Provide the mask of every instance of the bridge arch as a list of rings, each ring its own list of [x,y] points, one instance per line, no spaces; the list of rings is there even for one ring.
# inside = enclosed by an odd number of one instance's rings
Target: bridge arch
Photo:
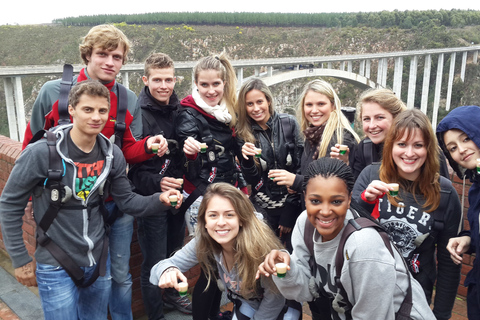
[[[262,77],[262,80],[269,86],[277,84],[282,82],[301,78],[310,77],[331,77],[339,79],[345,81],[354,85],[358,87],[363,90],[370,88],[378,88],[383,87],[370,79],[358,74],[346,71],[340,70],[320,68],[313,68],[309,69],[296,70],[285,72],[280,72],[271,76]]]

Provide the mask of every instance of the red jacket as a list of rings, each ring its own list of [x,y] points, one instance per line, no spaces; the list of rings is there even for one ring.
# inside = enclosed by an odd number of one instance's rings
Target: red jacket
[[[133,164],[145,161],[153,157],[153,153],[147,153],[146,141],[148,136],[138,141],[134,137],[130,129],[130,125],[133,121],[133,117],[129,110],[127,110],[125,118],[126,129],[124,133],[122,145],[122,151],[128,163]],[[101,133],[109,139],[115,132],[115,125],[117,110],[117,97],[112,90],[115,85],[115,80],[105,85],[110,91],[110,95],[111,105],[109,113],[109,119]],[[58,107],[58,100],[52,104],[50,111],[45,116],[44,130],[47,130],[57,125],[59,120]],[[34,133],[32,133],[29,122],[26,129],[22,148],[24,149],[28,144],[32,138]],[[73,80],[74,84],[88,79],[85,73],[84,69],[82,69],[78,77]],[[60,85],[60,80],[53,80],[58,82],[59,87]]]

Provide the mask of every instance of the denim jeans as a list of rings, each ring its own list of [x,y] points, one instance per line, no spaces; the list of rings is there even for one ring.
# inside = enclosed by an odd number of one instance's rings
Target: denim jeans
[[[107,319],[108,308],[107,309],[111,286],[110,263],[110,259],[107,259],[107,269],[105,277],[98,277],[96,281],[90,286],[85,288],[80,288],[76,286],[64,268],[50,265],[37,263],[36,272],[39,293],[44,314],[45,320],[75,320],[79,319],[92,320],[102,320]],[[86,280],[93,273],[95,266],[84,268]]]
[[[113,320],[132,320],[133,318],[131,307],[132,301],[132,278],[129,272],[130,248],[133,232],[133,216],[122,214],[124,215],[116,219],[110,230],[109,241],[111,264],[112,287],[109,302],[109,308],[111,316]],[[110,214],[118,209],[113,201],[108,201],[105,205]]]
[[[149,282],[151,268],[160,261],[168,257],[175,251],[182,247],[185,233],[185,223],[184,216],[180,214],[174,215],[171,210],[160,212],[156,215],[141,218],[137,218],[138,230],[138,239],[143,257],[144,257],[141,268],[141,286],[142,296],[147,314],[149,320],[153,320],[164,319],[161,289],[156,285],[154,285]]]
[[[197,224],[198,210],[203,198],[203,196],[199,196],[190,206],[185,212],[185,219],[188,230],[189,236],[194,236],[195,230],[195,228]],[[184,202],[187,196],[189,195],[184,192],[183,194],[184,196]]]

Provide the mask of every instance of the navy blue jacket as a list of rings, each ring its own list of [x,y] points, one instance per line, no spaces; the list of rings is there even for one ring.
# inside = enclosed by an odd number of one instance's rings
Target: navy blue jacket
[[[443,133],[451,129],[457,129],[461,130],[475,143],[477,147],[480,147],[480,107],[476,106],[463,106],[454,109],[440,122],[437,128],[437,137],[442,148],[451,166],[460,178],[469,178],[472,183],[468,195],[469,207],[467,216],[471,230],[462,231],[460,235],[468,235],[471,237],[470,252],[475,253],[480,246],[479,227],[480,199],[480,175],[474,170],[466,170],[458,165],[451,157],[445,146],[443,138]],[[480,259],[475,259],[472,270],[467,275],[463,285],[475,284],[480,280]]]

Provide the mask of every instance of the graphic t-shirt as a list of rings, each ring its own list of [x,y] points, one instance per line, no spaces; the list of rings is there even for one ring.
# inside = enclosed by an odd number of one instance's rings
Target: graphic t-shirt
[[[418,237],[431,232],[434,221],[432,214],[428,213],[422,206],[425,201],[423,196],[417,194],[415,198],[411,194],[401,191],[400,194],[401,200],[398,207],[392,205],[386,196],[379,199],[379,212],[380,214],[379,221],[387,230],[392,241],[397,247],[404,257],[407,259],[416,248],[415,241]]]
[[[82,199],[86,200],[98,177],[101,173],[103,169],[105,158],[102,153],[100,147],[96,144],[90,153],[85,153],[74,144],[69,135],[67,140],[69,151],[69,155],[77,168],[75,180],[75,194]]]

